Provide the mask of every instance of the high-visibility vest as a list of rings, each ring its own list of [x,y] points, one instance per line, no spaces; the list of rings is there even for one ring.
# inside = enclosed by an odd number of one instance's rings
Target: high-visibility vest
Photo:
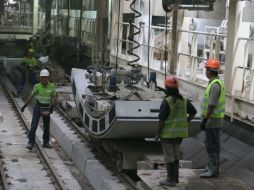
[[[165,124],[160,137],[163,138],[183,138],[188,137],[187,118],[187,100],[185,99],[177,99],[176,102],[174,102],[172,97],[170,96],[166,98],[168,105],[169,103],[170,109],[170,113],[168,117],[165,122]]]
[[[225,109],[225,96],[224,85],[220,79],[215,79],[211,81],[205,91],[203,99],[201,105],[201,117],[205,117],[206,116],[209,104],[210,96],[210,91],[213,84],[217,82],[221,87],[221,91],[217,105],[216,105],[214,110],[211,116],[211,118],[222,118],[224,117]]]
[[[24,63],[26,67],[33,67],[37,66],[37,62],[35,58],[33,57],[29,58],[31,57],[23,57],[23,63]]]
[[[52,97],[53,96],[55,96],[55,87],[53,83],[48,83],[47,86],[45,86],[40,83],[39,83],[35,85],[32,92],[32,95],[34,95],[37,101],[42,104],[50,104]]]

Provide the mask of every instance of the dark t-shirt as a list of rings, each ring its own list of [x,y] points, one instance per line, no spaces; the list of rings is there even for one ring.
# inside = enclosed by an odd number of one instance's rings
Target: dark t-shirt
[[[164,98],[160,106],[160,110],[158,118],[159,118],[159,121],[166,121],[166,120],[168,117],[170,113],[170,107],[166,99],[167,98]],[[192,114],[196,114],[197,112],[196,108],[193,105],[190,101],[191,100],[187,100],[187,113],[191,115]],[[164,142],[165,143],[176,144],[180,144],[182,140],[182,138],[176,138],[164,139],[166,138],[160,140]]]

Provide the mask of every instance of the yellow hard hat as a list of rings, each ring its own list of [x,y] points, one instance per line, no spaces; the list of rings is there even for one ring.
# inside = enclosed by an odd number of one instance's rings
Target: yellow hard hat
[[[33,48],[29,48],[28,50],[30,53],[34,53],[34,49]]]

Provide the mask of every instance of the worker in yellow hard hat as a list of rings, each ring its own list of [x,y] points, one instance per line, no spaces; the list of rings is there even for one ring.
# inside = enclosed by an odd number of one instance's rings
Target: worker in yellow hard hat
[[[18,85],[17,90],[17,96],[19,96],[22,94],[26,80],[27,76],[29,81],[29,82],[32,87],[35,85],[36,81],[36,75],[35,71],[37,67],[37,62],[33,55],[34,54],[34,50],[33,48],[29,48],[26,53],[24,57],[22,58],[21,69],[21,79]]]
[[[206,149],[208,156],[208,166],[205,172],[199,176],[202,178],[207,178],[216,177],[219,175],[220,155],[220,128],[222,127],[225,110],[225,97],[224,84],[220,79],[218,75],[219,74],[220,64],[219,60],[215,59],[208,59],[206,66],[205,64],[206,71],[206,75],[209,80],[209,82],[204,94],[203,100],[201,104],[201,115],[202,121],[200,125],[201,130],[204,130],[206,137],[205,143]]]
[[[178,85],[179,85],[178,79],[174,76],[167,76],[164,83],[166,91],[166,95],[162,102],[160,107],[159,118],[159,123],[155,139],[157,141],[160,139],[162,147],[164,154],[164,159],[166,163],[167,178],[161,181],[159,185],[174,186],[179,182],[179,168],[180,150],[180,146],[182,139],[188,137],[188,130],[187,123],[191,121],[194,117],[197,112],[194,106],[185,98],[179,93]]]

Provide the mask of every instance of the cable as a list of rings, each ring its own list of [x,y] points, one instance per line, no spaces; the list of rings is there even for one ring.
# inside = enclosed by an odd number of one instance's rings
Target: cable
[[[127,49],[127,53],[137,58],[134,58],[136,59],[127,62],[127,66],[128,65],[132,67],[137,67],[131,63],[134,63],[140,60],[140,58],[137,54],[133,53],[134,50],[140,47],[139,41],[138,43],[134,38],[136,35],[140,34],[140,28],[135,25],[132,23],[136,18],[141,17],[141,13],[139,12],[135,9],[134,8],[136,1],[137,0],[133,0],[130,6],[131,10],[134,12],[134,16],[129,20],[130,27],[134,28],[133,33],[130,33],[128,37],[128,40],[132,42],[134,42],[132,43],[137,45],[135,46],[134,44],[133,47],[128,50]],[[135,29],[137,30],[135,33]]]

